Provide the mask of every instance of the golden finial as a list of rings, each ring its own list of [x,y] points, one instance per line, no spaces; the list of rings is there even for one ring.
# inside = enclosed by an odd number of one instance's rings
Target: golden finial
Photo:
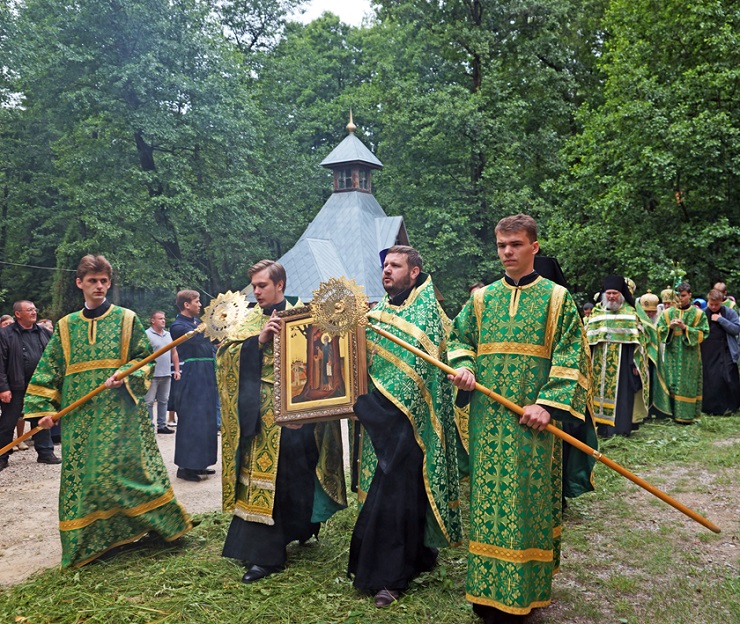
[[[351,134],[355,132],[357,128],[357,127],[353,122],[352,108],[351,110],[350,108],[350,120],[346,127],[347,131]]]

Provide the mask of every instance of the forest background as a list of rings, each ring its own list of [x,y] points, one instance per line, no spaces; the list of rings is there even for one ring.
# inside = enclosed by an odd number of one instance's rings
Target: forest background
[[[740,292],[740,149],[740,5],[734,0],[386,0],[372,1],[373,14],[359,27],[348,26],[329,13],[306,25],[286,19],[303,3],[293,0],[0,0],[0,307],[19,298],[31,298],[47,317],[57,318],[80,305],[71,273],[83,253],[103,253],[117,269],[113,301],[145,311],[158,306],[171,313],[174,290],[195,287],[208,296],[247,285],[246,268],[263,257],[277,258],[291,247],[332,191],[331,174],[318,164],[343,139],[350,107],[361,139],[386,166],[374,176],[374,193],[388,215],[403,215],[412,245],[420,249],[451,314],[466,300],[468,284],[500,277],[493,227],[500,217],[522,211],[539,219],[543,252],[557,257],[580,303],[599,289],[602,277],[613,270],[634,279],[640,292],[673,284],[676,261],[700,297],[720,278],[728,283],[730,294]]]

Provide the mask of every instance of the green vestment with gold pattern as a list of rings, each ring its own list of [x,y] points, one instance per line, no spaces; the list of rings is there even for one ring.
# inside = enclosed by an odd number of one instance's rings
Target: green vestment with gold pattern
[[[641,392],[636,392],[631,406],[625,406],[632,415],[632,423],[641,423],[648,414],[650,384],[648,350],[650,340],[644,325],[635,308],[625,302],[617,311],[605,310],[600,303],[595,306],[586,323],[586,332],[588,343],[592,347],[594,419],[596,423],[615,426],[615,417],[621,387],[620,380],[620,370],[623,380],[631,374],[631,370],[626,376],[620,367],[629,365],[623,358],[624,352],[623,345],[634,345],[633,360],[642,384]]]
[[[546,606],[550,601],[552,576],[559,567],[561,535],[562,447],[560,439],[545,431],[538,431],[518,424],[519,417],[481,392],[474,392],[470,405],[469,434],[470,468],[470,524],[467,584],[467,600],[515,614],[528,614],[532,608]],[[501,280],[476,291],[454,321],[448,349],[451,366],[470,368],[478,382],[523,407],[535,403],[550,409],[554,427],[564,422],[582,423],[588,445],[596,449],[596,435],[591,413],[589,348],[577,309],[566,289],[538,276],[533,282],[519,288]],[[593,458],[572,447],[569,459],[567,493],[571,497],[592,490]]]
[[[116,546],[134,541],[152,530],[171,542],[191,528],[190,519],[175,498],[144,401],[153,364],[149,364],[126,377],[121,388],[106,389],[62,418],[62,462],[59,501],[59,512],[63,567],[84,565]],[[104,383],[114,373],[125,370],[151,353],[150,343],[141,323],[131,310],[112,305],[104,314],[90,320],[78,311],[60,320],[28,386],[25,399],[25,419],[51,416]]]
[[[690,423],[701,414],[703,375],[700,345],[709,332],[709,326],[706,313],[691,304],[686,310],[675,306],[663,311],[657,324],[658,339],[665,344],[663,359],[663,366],[666,388],[655,396],[655,405],[662,412],[671,416],[678,422]],[[685,329],[669,327],[672,319],[680,318],[686,325]]]
[[[367,328],[368,372],[372,389],[378,390],[406,416],[413,427],[415,439],[424,456],[424,481],[428,503],[424,542],[427,547],[441,547],[461,542],[462,531],[457,470],[456,430],[453,408],[453,387],[442,370],[426,362],[406,349]],[[445,317],[436,299],[432,279],[428,276],[423,283],[413,289],[404,303],[399,306],[391,305],[387,295],[368,313],[369,321],[447,364]],[[361,427],[358,494],[360,501],[364,500],[375,472],[377,460],[369,437]]]
[[[240,449],[239,400],[240,356],[244,341],[260,333],[269,320],[260,307],[255,306],[233,336],[222,343],[217,355],[217,379],[221,401],[222,419],[222,502],[224,512],[229,512],[245,521],[273,525],[273,513],[282,427],[274,423],[273,399],[274,371],[274,354],[272,341],[261,349],[260,409],[261,429],[249,442],[247,448]],[[323,522],[338,510],[346,506],[346,485],[344,477],[342,441],[339,421],[316,423],[315,434],[319,455],[316,473],[312,522]],[[287,302],[286,309],[297,307]]]

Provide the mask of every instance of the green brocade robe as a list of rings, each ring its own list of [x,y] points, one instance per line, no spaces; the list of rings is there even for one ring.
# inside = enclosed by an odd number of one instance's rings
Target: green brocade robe
[[[260,395],[261,431],[250,440],[246,449],[240,450],[239,391],[241,349],[244,341],[260,333],[269,320],[260,307],[255,306],[233,336],[222,344],[217,353],[217,380],[221,402],[222,419],[222,504],[224,512],[231,513],[245,521],[274,525],[273,513],[282,427],[274,423],[274,354],[272,341],[262,349]],[[342,440],[339,421],[316,423],[315,437],[319,455],[316,473],[312,522],[323,522],[340,509],[346,507],[346,485],[344,477]],[[285,309],[301,306],[292,304],[288,301]]]
[[[62,546],[62,567],[84,565],[116,546],[137,540],[150,531],[155,531],[168,541],[176,539],[191,528],[190,519],[175,498],[156,440],[144,399],[153,365],[149,364],[125,378],[123,387],[116,389],[106,389],[64,417],[62,421],[62,462],[59,501],[59,523]],[[60,320],[28,386],[25,399],[25,418],[37,418],[52,415],[101,385],[114,373],[125,370],[151,353],[150,343],[141,323],[132,311],[112,305],[108,311],[94,320],[85,318],[81,312],[75,312]]]
[[[472,394],[469,424],[470,475],[470,527],[468,552],[467,597],[471,602],[494,607],[512,614],[528,614],[532,608],[546,606],[550,601],[552,576],[558,569],[560,556],[562,504],[562,444],[559,437],[518,424],[519,417],[479,391]],[[579,314],[567,290],[539,276],[533,282],[521,287],[511,286],[503,279],[475,292],[454,321],[449,347],[449,361],[454,368],[469,367],[478,382],[523,407],[534,403],[551,408],[553,425],[560,427],[562,422],[584,423],[587,444],[597,448],[596,432],[591,417],[590,377],[591,369],[589,351]],[[566,477],[566,494],[574,497],[591,490],[594,459],[572,447]]]
[[[372,386],[392,402],[408,419],[413,427],[416,442],[424,454],[424,480],[428,503],[424,542],[427,547],[441,547],[461,542],[462,528],[457,470],[456,430],[453,407],[454,390],[441,369],[426,362],[403,347],[367,328],[368,373]],[[446,364],[447,360],[444,315],[436,299],[430,276],[421,285],[413,289],[404,303],[399,306],[391,305],[386,295],[368,314],[369,321]],[[363,500],[373,478],[377,461],[370,438],[363,430],[361,434],[360,469],[358,495]]]
[[[650,340],[645,327],[635,308],[625,302],[617,311],[606,310],[597,304],[588,318],[586,325],[587,342],[593,347],[593,390],[594,420],[600,424],[615,426],[615,412],[620,388],[619,379],[621,365],[627,365],[622,362],[623,344],[634,344],[634,364],[638,371],[642,384],[641,392],[635,394],[632,412],[632,423],[641,423],[648,415],[650,381],[649,377],[648,346]]]
[[[666,310],[661,314],[657,324],[658,339],[666,345],[663,357],[663,369],[666,387],[655,396],[655,405],[660,411],[673,417],[678,422],[689,423],[701,415],[703,376],[700,345],[709,332],[709,326],[705,312],[691,304],[686,310],[674,306]],[[686,325],[686,329],[670,328],[670,321],[677,318],[681,318]]]

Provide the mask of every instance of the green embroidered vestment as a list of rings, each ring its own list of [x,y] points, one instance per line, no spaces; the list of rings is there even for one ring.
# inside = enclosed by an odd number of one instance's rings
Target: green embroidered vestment
[[[230,512],[243,520],[273,525],[273,513],[282,427],[274,423],[273,394],[274,354],[272,341],[261,349],[260,409],[261,427],[259,433],[249,440],[247,448],[239,449],[240,435],[238,403],[241,349],[244,341],[260,333],[269,319],[258,305],[251,311],[233,337],[222,344],[217,355],[217,379],[221,401],[222,419],[222,503],[224,512]],[[316,476],[312,522],[323,522],[335,512],[346,506],[346,485],[344,479],[342,441],[339,421],[316,423],[315,438],[319,453]],[[287,302],[286,309],[297,307]]]
[[[648,414],[650,384],[648,357],[649,336],[635,308],[625,302],[617,311],[605,310],[599,303],[595,306],[586,323],[586,333],[588,342],[593,348],[592,362],[593,366],[593,394],[594,420],[598,423],[614,426],[619,389],[619,374],[622,364],[623,344],[634,344],[634,364],[638,371],[642,384],[641,393],[636,393],[632,413],[632,423],[641,423]]]
[[[137,540],[150,531],[155,531],[167,540],[174,540],[191,528],[190,519],[175,498],[155,437],[144,399],[153,365],[149,364],[125,378],[122,388],[105,390],[62,418],[62,462],[59,501],[59,512],[63,567],[84,565],[116,546]],[[102,384],[113,374],[126,369],[151,353],[150,343],[141,323],[132,311],[112,305],[106,313],[95,319],[85,318],[81,312],[76,312],[60,320],[31,380],[25,398],[25,418],[36,418],[54,414]]]
[[[663,367],[667,392],[658,393],[655,398],[656,407],[666,414],[672,415],[677,422],[690,423],[701,414],[703,375],[700,345],[709,331],[707,318],[703,311],[692,305],[684,310],[674,306],[664,311],[660,316],[657,326],[659,340],[665,344]],[[679,318],[687,325],[684,329],[670,327],[670,321]]]
[[[414,430],[415,440],[424,454],[424,481],[429,505],[424,538],[427,547],[439,547],[461,542],[462,534],[457,467],[456,432],[453,409],[453,388],[442,370],[426,362],[406,349],[368,328],[368,372],[372,388],[376,389],[391,401],[409,420]],[[413,290],[404,303],[398,307],[389,303],[387,295],[368,313],[369,321],[447,364],[446,339],[443,314],[435,297],[431,276]],[[360,499],[369,486],[375,471],[376,457],[369,437],[362,432],[361,441],[359,488]]]
[[[561,534],[561,504],[562,443],[550,433],[519,425],[517,416],[481,392],[474,392],[470,403],[469,438],[471,488],[467,596],[471,602],[494,607],[513,614],[525,614],[550,602],[552,576],[559,566]],[[448,353],[452,367],[469,367],[477,381],[523,407],[535,403],[551,408],[554,426],[560,426],[560,422],[584,422],[588,445],[596,447],[595,427],[591,419],[590,379],[591,369],[588,345],[577,309],[566,289],[540,277],[524,287],[513,287],[503,279],[475,292],[454,321]],[[591,478],[594,459],[573,448],[570,454],[577,459],[578,470],[568,475],[568,495],[575,496],[593,489]]]

